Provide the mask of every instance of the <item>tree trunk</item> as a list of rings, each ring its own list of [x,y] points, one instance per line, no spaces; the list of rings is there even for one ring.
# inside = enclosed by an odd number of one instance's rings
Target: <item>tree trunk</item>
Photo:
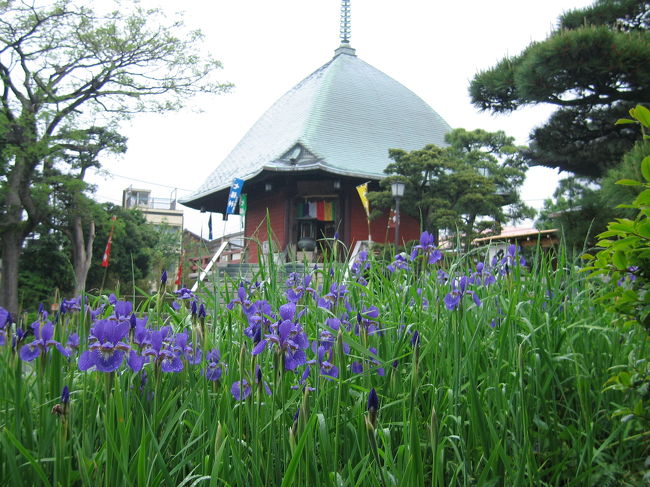
[[[464,251],[468,253],[471,248],[471,245],[474,238],[474,227],[476,220],[476,214],[470,214],[465,227],[465,238]]]
[[[0,286],[0,305],[17,317],[19,309],[18,300],[18,284],[19,262],[23,238],[19,229],[9,229],[2,233],[2,268]]]
[[[84,242],[84,236],[82,220],[80,216],[74,218],[72,234],[73,258],[73,266],[75,274],[75,286],[74,295],[78,296],[85,290],[87,277],[92,261],[92,248],[95,236],[95,223],[91,219],[87,240]]]
[[[0,235],[2,251],[2,272],[0,286],[0,305],[10,311],[14,316],[18,315],[19,308],[18,301],[18,288],[19,262],[24,241],[36,224],[32,216],[36,213],[35,206],[30,193],[30,162],[22,155],[17,155],[13,166],[7,176],[7,181],[3,188],[3,199],[2,204],[4,208],[0,222]],[[26,212],[28,216],[27,220],[23,219]]]

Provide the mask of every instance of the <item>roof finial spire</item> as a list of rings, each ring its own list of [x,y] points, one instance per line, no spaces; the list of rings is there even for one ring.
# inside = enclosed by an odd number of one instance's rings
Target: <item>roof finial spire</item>
[[[351,36],[351,13],[350,0],[342,0],[341,9],[340,34],[341,44],[349,44]]]

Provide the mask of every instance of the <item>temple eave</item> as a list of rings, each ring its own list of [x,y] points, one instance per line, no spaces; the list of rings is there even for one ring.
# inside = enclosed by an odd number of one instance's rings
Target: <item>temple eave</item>
[[[354,179],[379,180],[386,176],[382,174],[355,172],[339,168],[322,163],[295,165],[277,164],[272,163],[263,166],[260,170],[241,177],[245,182],[243,193],[250,187],[266,181],[275,174],[281,173],[299,176],[311,174],[326,174]],[[181,204],[190,208],[214,212],[221,212],[225,207],[230,189],[230,182],[194,195],[187,199],[180,200]]]

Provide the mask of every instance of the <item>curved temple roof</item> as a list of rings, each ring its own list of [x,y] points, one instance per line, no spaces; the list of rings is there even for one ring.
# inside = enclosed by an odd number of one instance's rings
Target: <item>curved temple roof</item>
[[[234,178],[249,180],[263,171],[288,171],[295,172],[319,169],[333,174],[375,179],[384,177],[384,169],[391,161],[388,156],[388,148],[400,148],[406,150],[420,149],[428,144],[445,145],[444,136],[451,128],[427,103],[397,81],[358,58],[354,49],[343,43],[332,60],[308,76],[279,99],[250,129],[228,156],[220,163],[195,194],[182,202],[191,207],[193,202],[210,194],[228,188]]]

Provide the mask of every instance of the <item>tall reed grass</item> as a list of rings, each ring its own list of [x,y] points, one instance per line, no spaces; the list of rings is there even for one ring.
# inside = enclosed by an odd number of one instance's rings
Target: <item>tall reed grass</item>
[[[565,255],[538,255],[525,265],[514,250],[500,262],[483,262],[481,254],[442,258],[425,240],[413,254],[386,263],[364,253],[351,269],[334,261],[285,277],[273,263],[247,282],[211,282],[195,296],[187,290],[173,295],[163,284],[159,292],[141,301],[136,308],[114,296],[87,296],[64,303],[62,313],[36,313],[2,325],[0,353],[0,485],[128,485],[333,486],[418,485],[543,486],[639,485],[649,440],[611,414],[625,398],[620,392],[602,390],[611,373],[627,365],[648,341],[642,330],[611,327],[612,316],[597,298],[612,284],[589,281]],[[109,343],[101,330],[110,326],[129,331]],[[114,366],[120,351],[124,356],[113,372],[100,371]],[[52,323],[53,335],[48,338],[47,323]]]

